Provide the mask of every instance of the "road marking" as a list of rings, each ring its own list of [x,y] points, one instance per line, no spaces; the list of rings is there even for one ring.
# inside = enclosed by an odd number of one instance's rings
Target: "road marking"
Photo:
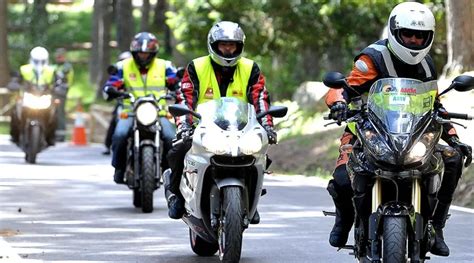
[[[18,263],[23,262],[21,258],[7,242],[1,237],[0,238],[0,263]]]
[[[457,210],[455,211],[460,211],[468,213],[474,213],[474,209],[463,207],[452,205],[451,205],[450,209]]]

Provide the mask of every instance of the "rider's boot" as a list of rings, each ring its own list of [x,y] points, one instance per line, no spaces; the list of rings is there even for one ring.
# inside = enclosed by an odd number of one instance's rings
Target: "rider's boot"
[[[449,248],[444,240],[443,230],[448,214],[450,204],[446,204],[438,201],[433,219],[433,226],[435,230],[435,242],[430,251],[432,254],[440,256],[449,256],[450,252]]]
[[[125,184],[124,179],[124,177],[125,171],[121,169],[116,168],[114,174],[114,182],[117,184]]]
[[[169,178],[170,179],[170,183],[166,186],[166,190],[168,194],[167,200],[168,202],[168,214],[170,218],[175,219],[181,219],[185,212],[184,199],[181,194],[179,188],[180,177],[175,173],[172,171]]]
[[[352,191],[341,191],[340,187],[337,186],[334,180],[330,180],[329,184],[327,189],[333,199],[336,209],[336,214],[335,223],[332,229],[330,234],[329,241],[330,245],[334,247],[343,247],[346,243],[348,239],[349,233],[352,227],[354,220],[354,210],[352,202]]]
[[[168,214],[170,218],[175,219],[181,219],[185,212],[184,201],[182,197],[172,193],[172,194],[169,195],[168,200]]]

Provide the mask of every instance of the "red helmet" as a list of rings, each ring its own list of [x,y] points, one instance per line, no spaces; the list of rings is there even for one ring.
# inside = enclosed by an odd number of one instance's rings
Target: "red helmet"
[[[136,34],[130,45],[130,51],[135,61],[140,67],[144,67],[148,66],[155,57],[159,49],[159,45],[157,40],[155,36],[148,32],[141,32]],[[137,53],[149,53],[149,56],[145,59],[139,57]]]

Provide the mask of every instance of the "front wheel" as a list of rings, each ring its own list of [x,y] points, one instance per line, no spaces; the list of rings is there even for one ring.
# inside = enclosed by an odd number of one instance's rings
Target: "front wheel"
[[[156,164],[154,156],[154,148],[150,146],[143,146],[141,154],[141,171],[140,186],[142,211],[145,213],[151,213],[153,210],[153,196],[156,184],[155,174]]]
[[[222,189],[223,196],[221,220],[218,232],[219,246],[219,256],[221,261],[226,262],[239,262],[241,255],[243,232],[243,213],[241,192],[241,188],[236,186],[229,186]]]
[[[383,230],[383,251],[382,251],[384,263],[403,263],[407,262],[406,251],[407,253],[407,223],[405,217],[384,217]]]
[[[218,250],[219,248],[218,243],[210,243],[206,241],[193,232],[190,228],[189,230],[190,244],[192,249],[197,255],[202,256],[211,256],[215,254]]]
[[[28,145],[27,144],[26,156],[25,158],[28,163],[32,164],[36,163],[36,158],[41,146],[41,130],[39,126],[35,125],[36,126],[31,126],[29,130],[29,137],[27,141]]]

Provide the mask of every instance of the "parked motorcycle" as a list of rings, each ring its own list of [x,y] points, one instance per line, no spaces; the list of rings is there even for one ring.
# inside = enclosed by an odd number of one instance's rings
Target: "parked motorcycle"
[[[239,262],[241,255],[243,232],[248,227],[251,220],[255,215],[259,199],[265,192],[262,188],[267,159],[268,141],[265,129],[257,121],[268,114],[274,117],[284,117],[288,109],[284,106],[273,106],[267,111],[257,115],[253,106],[236,98],[226,97],[204,103],[198,106],[196,112],[189,110],[185,105],[173,105],[168,108],[172,116],[180,116],[190,114],[200,120],[193,134],[192,146],[186,155],[184,163],[184,172],[181,178],[180,191],[185,200],[186,212],[182,219],[189,227],[190,244],[193,251],[200,256],[210,256],[219,251],[220,260],[226,262]],[[164,172],[165,184],[169,184],[170,169]],[[166,191],[167,199],[170,193]]]
[[[357,175],[367,181],[368,196],[362,197],[355,196],[353,200],[356,212],[354,232],[355,244],[344,248],[352,249],[359,262],[408,262],[423,262],[430,258],[426,256],[434,242],[434,229],[430,220],[437,203],[436,195],[441,185],[444,168],[442,155],[453,155],[454,148],[438,144],[441,136],[443,123],[452,122],[453,118],[469,120],[473,118],[465,114],[451,113],[444,111],[437,101],[440,96],[453,89],[461,92],[471,90],[474,86],[474,77],[466,76],[457,76],[448,89],[438,95],[436,81],[428,82],[404,78],[389,78],[377,80],[371,87],[366,102],[357,97],[352,101],[355,108],[349,111],[347,123],[355,125],[357,140],[352,147],[347,167],[351,180]],[[341,73],[332,72],[327,74],[323,84],[332,88],[341,87],[354,92]],[[333,119],[333,115],[327,118]]]
[[[14,118],[20,122],[20,131],[18,145],[24,152],[26,162],[33,164],[36,163],[37,154],[46,148],[50,145],[54,144],[54,138],[51,138],[51,133],[54,134],[56,124],[55,117],[57,104],[54,100],[48,85],[39,85],[29,84],[22,93],[22,95],[16,106],[16,110],[17,116]]]
[[[153,199],[154,191],[159,188],[162,183],[162,171],[161,167],[162,160],[163,142],[160,138],[161,130],[159,119],[159,112],[164,110],[159,101],[172,99],[171,95],[166,95],[162,96],[157,100],[153,94],[142,97],[136,98],[131,94],[125,94],[130,100],[133,106],[133,111],[129,113],[122,113],[120,117],[134,117],[132,132],[132,136],[128,137],[127,148],[127,162],[125,174],[125,180],[127,185],[133,192],[133,205],[141,208],[143,213],[151,213],[153,210]]]

